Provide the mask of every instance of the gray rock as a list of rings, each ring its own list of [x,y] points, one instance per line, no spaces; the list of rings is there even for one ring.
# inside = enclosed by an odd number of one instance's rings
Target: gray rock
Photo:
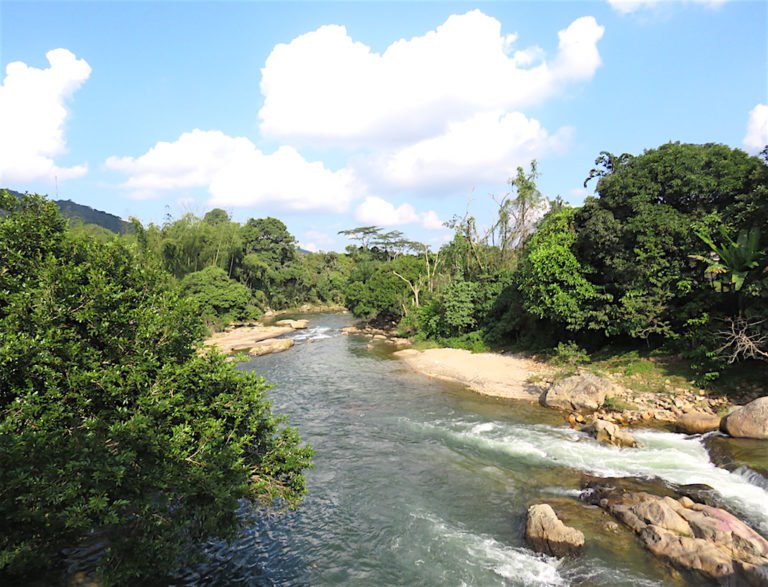
[[[607,395],[614,389],[614,384],[607,380],[587,372],[571,376],[554,383],[546,393],[543,402],[545,406],[572,411],[594,411],[600,408],[603,404]]]
[[[633,530],[648,549],[657,556],[679,567],[699,572],[711,578],[724,583],[768,586],[763,580],[768,559],[768,542],[745,523],[725,510],[696,502],[688,498],[674,499],[668,496],[662,497],[644,492],[627,492],[621,489],[605,488],[593,491],[589,499],[610,513]]]

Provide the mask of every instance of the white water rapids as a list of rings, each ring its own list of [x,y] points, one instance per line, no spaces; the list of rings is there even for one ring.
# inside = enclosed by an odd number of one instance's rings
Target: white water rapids
[[[656,477],[676,485],[703,484],[712,487],[729,507],[743,515],[763,533],[768,533],[768,492],[765,487],[754,483],[749,473],[741,471],[730,472],[713,464],[699,437],[659,431],[637,430],[633,433],[640,444],[639,448],[623,449],[596,442],[585,434],[566,427],[556,427],[538,424],[529,425],[498,422],[477,422],[461,419],[445,421],[420,422],[404,419],[406,424],[426,434],[441,438],[450,443],[465,443],[484,450],[503,454],[536,466],[557,466],[573,468],[601,477]]]

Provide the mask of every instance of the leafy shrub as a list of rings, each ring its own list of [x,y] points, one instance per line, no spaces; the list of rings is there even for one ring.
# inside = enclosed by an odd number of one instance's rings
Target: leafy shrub
[[[427,337],[436,339],[457,337],[470,331],[478,324],[475,313],[477,293],[480,288],[479,283],[460,280],[456,280],[448,285],[434,297],[432,301],[419,309],[418,318],[420,329]]]
[[[184,295],[191,300],[204,320],[217,326],[234,321],[259,318],[260,311],[252,302],[252,295],[248,287],[236,281],[229,278],[224,270],[212,266],[186,276],[181,283]]]
[[[568,366],[574,366],[589,363],[590,359],[589,354],[575,342],[571,341],[566,343],[560,343],[555,347],[552,362],[557,365]]]
[[[463,335],[439,340],[443,345],[448,347],[468,350],[474,353],[487,352],[490,350],[485,341],[483,332],[479,331],[474,331]]]

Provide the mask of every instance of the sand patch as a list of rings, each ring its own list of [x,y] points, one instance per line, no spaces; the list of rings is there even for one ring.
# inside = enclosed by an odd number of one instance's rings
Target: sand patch
[[[543,364],[524,357],[491,353],[472,353],[468,350],[447,349],[430,349],[422,351],[411,349],[395,352],[394,356],[401,359],[413,369],[418,372],[433,378],[459,383],[480,394],[501,398],[516,399],[538,402],[543,389],[527,381],[532,375],[548,373],[549,369]]]

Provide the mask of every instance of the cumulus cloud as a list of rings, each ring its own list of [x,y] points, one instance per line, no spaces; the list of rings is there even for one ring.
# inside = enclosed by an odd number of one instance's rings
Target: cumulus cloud
[[[133,197],[140,198],[154,197],[165,190],[201,187],[207,187],[213,180],[217,173],[231,161],[250,156],[256,148],[248,138],[229,136],[220,131],[205,131],[196,129],[190,132],[183,133],[177,140],[171,142],[161,141],[139,157],[109,157],[106,162],[107,168],[130,176],[121,186],[132,191]]]
[[[170,142],[161,142],[139,157],[109,157],[107,167],[128,176],[123,185],[135,197],[154,197],[171,190],[208,189],[212,206],[272,205],[283,209],[345,211],[355,199],[363,200],[355,212],[359,220],[378,225],[420,224],[431,231],[443,227],[435,212],[418,212],[409,204],[395,206],[380,196],[464,193],[477,184],[503,182],[520,165],[567,150],[574,130],[568,126],[551,131],[518,110],[563,92],[569,84],[591,78],[602,61],[596,45],[604,33],[593,17],[580,17],[558,33],[558,49],[548,55],[539,45],[518,46],[518,34],[503,34],[501,22],[477,10],[454,16],[422,36],[396,41],[380,53],[351,38],[344,26],[326,25],[274,47],[262,70],[261,89],[265,100],[259,113],[261,133],[286,145],[267,155],[246,138],[229,136],[219,131],[191,131]],[[338,170],[305,159],[298,150],[303,145],[343,147],[348,155],[346,166]],[[305,238],[307,245],[323,245],[317,239]]]
[[[375,183],[397,189],[443,190],[462,191],[478,182],[499,182],[514,174],[516,167],[551,153],[563,152],[571,142],[572,128],[564,127],[552,135],[537,121],[517,112],[506,113],[494,111],[479,113],[463,121],[449,123],[444,133],[400,148],[386,151],[358,165],[360,175],[371,178]]]
[[[57,166],[54,159],[66,152],[65,124],[69,114],[65,103],[91,74],[91,68],[87,62],[66,49],[59,48],[50,51],[45,55],[50,66],[43,69],[32,67],[20,61],[9,63],[6,67],[5,77],[0,88],[0,181],[4,183],[40,180],[64,180],[84,176],[87,172],[87,164],[64,167]]]
[[[674,1],[676,3],[685,3],[689,2],[697,4],[702,4],[714,8],[723,4],[728,0],[608,0],[608,2],[614,9],[623,14],[633,13],[643,9],[652,9],[657,7],[661,4],[670,4]]]
[[[345,27],[336,25],[324,26],[275,47],[262,70],[261,90],[264,96],[264,104],[259,113],[262,133],[268,136],[300,143],[370,147],[402,145],[445,133],[449,122],[468,119],[479,112],[508,111],[537,103],[561,91],[566,83],[591,78],[602,61],[596,46],[604,30],[593,17],[580,17],[559,33],[558,51],[549,61],[538,47],[515,49],[517,35],[503,35],[499,20],[475,10],[462,15],[453,15],[437,28],[421,36],[397,41],[380,53],[351,38]]]
[[[743,139],[743,143],[748,150],[756,152],[762,150],[768,143],[768,104],[758,104],[750,111],[746,134]]]
[[[412,205],[406,203],[396,207],[391,203],[379,197],[369,196],[356,208],[355,217],[361,223],[385,227],[417,223],[429,230],[443,229],[443,224],[434,210],[419,214]]]
[[[209,206],[237,206],[269,205],[279,209],[302,211],[316,210],[345,211],[356,194],[353,175],[346,169],[335,171],[328,169],[323,163],[306,161],[293,147],[283,146],[269,154],[263,153],[247,138],[229,136],[219,131],[205,131],[197,129],[182,135],[174,142],[160,142],[140,157],[110,157],[106,162],[106,167],[130,176],[121,186],[138,198],[157,197],[165,191],[186,188],[207,188],[210,194]]]

